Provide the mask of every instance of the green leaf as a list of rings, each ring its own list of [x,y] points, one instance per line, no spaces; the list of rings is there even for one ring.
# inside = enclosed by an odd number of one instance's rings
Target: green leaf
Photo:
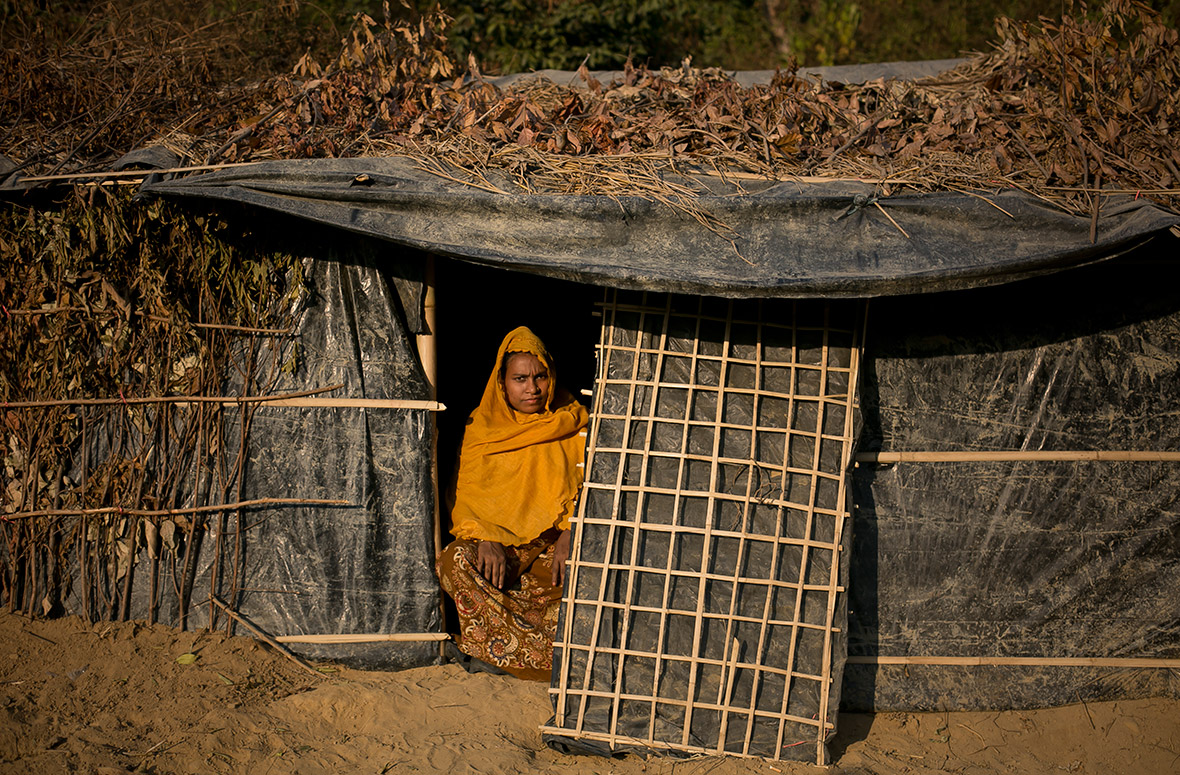
[[[178,664],[185,665],[189,665],[195,663],[199,657],[193,653],[187,653],[179,656],[176,661]]]

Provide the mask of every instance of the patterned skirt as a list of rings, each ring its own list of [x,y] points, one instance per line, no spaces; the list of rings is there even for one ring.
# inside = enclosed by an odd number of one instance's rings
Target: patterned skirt
[[[551,531],[524,546],[505,546],[507,566],[504,589],[497,589],[479,572],[477,562],[478,541],[461,539],[450,544],[438,558],[437,569],[442,588],[454,599],[459,619],[458,648],[466,654],[500,668],[518,678],[549,682],[552,665],[552,645],[557,626],[562,588],[551,584],[551,572],[555,541],[560,533]]]

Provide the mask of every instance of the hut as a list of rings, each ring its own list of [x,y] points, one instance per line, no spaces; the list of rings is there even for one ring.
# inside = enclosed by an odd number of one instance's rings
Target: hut
[[[149,186],[155,194],[249,203],[387,240],[382,268],[435,259],[435,274],[477,291],[448,310],[448,280],[437,279],[439,308],[457,330],[470,331],[535,304],[567,361],[596,350],[588,465],[553,684],[557,713],[547,730],[556,745],[603,751],[639,749],[787,756],[828,736],[838,707],[866,709],[1019,707],[1174,690],[1175,639],[1170,584],[1175,566],[1175,455],[1165,419],[1174,410],[1178,356],[1174,216],[1132,197],[1104,208],[1092,243],[1090,219],[1061,215],[1020,194],[892,197],[886,214],[871,205],[870,186],[781,183],[697,203],[742,236],[740,258],[717,236],[642,200],[488,194],[422,174],[394,159],[267,163]],[[457,260],[510,270],[465,269]]]
[[[566,383],[587,393],[591,408],[587,471],[555,654],[549,744],[566,750],[713,753],[826,761],[839,709],[1022,707],[1175,691],[1177,553],[1175,447],[1180,321],[1173,294],[1178,219],[1166,186],[1150,198],[1088,180],[1090,166],[1068,206],[1014,177],[989,187],[970,170],[938,168],[956,187],[833,170],[859,142],[868,158],[907,148],[938,167],[947,135],[973,132],[979,117],[930,112],[893,138],[888,110],[844,128],[819,164],[769,175],[771,156],[793,158],[800,135],[789,127],[764,127],[765,170],[642,164],[621,190],[520,185],[529,176],[507,166],[446,165],[443,145],[426,155],[248,161],[204,171],[140,156],[141,195],[237,218],[296,256],[308,291],[275,345],[225,381],[219,450],[237,440],[233,498],[208,506],[233,518],[188,521],[185,535],[132,532],[122,551],[120,613],[200,626],[226,611],[306,655],[395,667],[436,660],[446,626],[432,567],[444,528],[435,503],[462,412],[472,405],[498,336],[521,321],[534,326],[556,351]],[[684,70],[660,75],[659,89],[731,99],[734,79]],[[884,81],[840,97],[851,115],[887,101],[901,115],[913,100]],[[488,132],[536,136],[527,99],[498,103]],[[616,146],[635,128],[604,130],[599,112],[578,133],[550,128],[553,150],[594,137]],[[807,132],[827,126],[835,99],[825,90],[794,117]],[[803,100],[805,80],[774,73],[761,102]],[[44,563],[7,592],[28,601],[63,568]],[[475,126],[481,119],[464,97],[437,124]],[[68,595],[62,605],[92,615],[116,604]],[[297,116],[327,78],[312,80],[286,106]],[[109,435],[81,442],[81,460],[103,456]],[[623,72],[618,100],[654,82]],[[241,146],[266,131],[256,121],[221,147]],[[592,90],[615,76],[554,75]],[[890,74],[822,73],[821,85]],[[268,395],[246,394],[254,372],[266,371]],[[170,495],[201,502],[200,477]],[[986,172],[1014,164],[1000,143]],[[56,510],[9,512],[25,525]],[[721,133],[737,119],[727,113],[708,126]],[[10,180],[10,197],[39,179]],[[474,73],[470,95],[491,87]],[[583,175],[567,164],[551,177]],[[147,596],[131,580],[151,577]]]

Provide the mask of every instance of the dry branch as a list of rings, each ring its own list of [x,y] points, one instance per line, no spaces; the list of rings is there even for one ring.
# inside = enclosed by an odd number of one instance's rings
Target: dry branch
[[[244,616],[234,610],[215,596],[211,596],[210,601],[224,612],[229,617],[243,626],[257,637],[276,649],[279,653],[299,666],[305,671],[319,678],[323,678],[324,674],[317,670],[305,661],[293,653],[273,637],[257,626]]]
[[[47,517],[90,517],[111,515],[137,517],[160,517],[197,514],[218,513],[243,509],[282,505],[327,506],[350,506],[350,501],[335,499],[285,498],[260,498],[229,503],[181,508],[153,509],[126,508],[117,506],[88,509],[53,509],[19,512],[0,515],[0,520],[7,521]]]

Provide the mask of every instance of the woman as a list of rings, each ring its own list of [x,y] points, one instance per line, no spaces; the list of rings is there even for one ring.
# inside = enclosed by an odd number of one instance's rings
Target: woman
[[[437,567],[442,587],[454,599],[459,618],[458,648],[470,656],[524,679],[549,681],[565,564],[569,556],[569,522],[582,480],[587,411],[566,392],[557,389],[550,358],[542,343],[528,328],[520,327],[509,333],[502,342],[480,404],[468,420],[462,443],[451,516],[455,540],[441,554]]]

